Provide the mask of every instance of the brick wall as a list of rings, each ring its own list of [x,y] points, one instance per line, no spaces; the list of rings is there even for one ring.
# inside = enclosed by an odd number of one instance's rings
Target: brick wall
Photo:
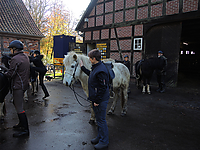
[[[113,10],[113,1],[105,3],[105,13],[112,12]]]
[[[143,5],[148,3],[148,0],[138,0],[138,5],[140,5],[138,6]]]
[[[140,52],[134,52],[134,56],[133,63],[134,64],[138,61],[142,59],[142,53]]]
[[[134,36],[142,36],[143,34],[143,25],[135,25],[135,29]]]
[[[110,58],[114,59],[115,60],[120,60],[120,56],[119,53],[113,52],[110,53]],[[131,59],[131,53],[129,52],[125,52],[127,53],[122,53],[122,55],[123,59],[125,55],[128,55],[129,57],[130,62],[131,61],[130,57]]]
[[[105,25],[110,24],[114,23],[113,22],[113,14],[108,14],[106,15],[105,16]]]
[[[162,12],[163,4],[157,4],[159,5],[155,5],[151,6],[151,17],[153,17],[162,16]]]
[[[115,10],[118,10],[123,9],[124,5],[124,0],[115,0]]]
[[[99,30],[97,31],[93,31],[93,40],[99,40],[99,36],[100,32]]]
[[[104,5],[102,4],[98,5],[96,7],[96,15],[102,14],[103,13]]]
[[[133,7],[135,6],[135,0],[126,0],[126,8]]]
[[[148,17],[148,7],[147,6],[145,7],[138,8],[138,13],[137,11],[138,15],[137,13],[137,19],[144,19]]]
[[[179,0],[173,0],[175,1],[170,1],[166,3],[166,15],[178,14],[179,12]]]
[[[123,37],[131,37],[132,33],[132,26],[128,26],[126,27],[121,27],[117,28],[117,32],[118,38]]]
[[[131,21],[135,20],[135,9],[129,9],[131,10],[126,10],[125,15],[125,21]]]
[[[111,52],[113,50],[118,50],[117,41],[118,40],[110,40],[110,48]]]
[[[115,23],[118,23],[123,22],[123,11],[118,11],[120,12],[116,12],[115,15]]]
[[[91,18],[89,18],[88,21],[88,27],[94,27],[94,19],[96,18],[93,17]]]
[[[95,7],[94,7],[89,16],[94,16],[95,14]]]
[[[100,16],[96,17],[96,26],[100,26],[103,25],[103,16]]]
[[[198,0],[183,0],[183,12],[195,11],[198,10]]]
[[[103,29],[105,30],[101,30],[101,39],[108,39],[109,37],[109,29]]]
[[[126,39],[128,40],[119,40],[120,49],[123,51],[124,50],[131,50],[131,39]]]
[[[85,32],[85,40],[88,41],[86,40],[91,40],[91,31],[87,31],[89,32]]]
[[[3,37],[3,46],[4,50],[8,50],[8,47],[10,43],[14,40],[20,40],[24,45],[24,50],[38,50],[39,49],[38,40],[34,40],[24,39],[20,39],[9,37],[10,38],[6,37]]]
[[[30,51],[33,50],[40,50],[39,43],[38,45],[39,41],[39,40],[24,39],[20,38],[6,37],[2,37],[3,43],[3,49],[1,49],[1,43],[0,46],[0,60],[1,58],[1,54],[3,53],[7,54],[11,52],[10,51],[8,47],[10,43],[14,40],[19,40],[23,43],[24,47],[24,53],[29,54]]]

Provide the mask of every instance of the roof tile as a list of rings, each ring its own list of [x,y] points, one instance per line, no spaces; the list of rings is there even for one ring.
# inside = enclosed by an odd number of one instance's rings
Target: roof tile
[[[22,0],[0,0],[0,32],[8,32],[18,34],[33,36],[43,37],[43,35],[35,23],[25,6]]]

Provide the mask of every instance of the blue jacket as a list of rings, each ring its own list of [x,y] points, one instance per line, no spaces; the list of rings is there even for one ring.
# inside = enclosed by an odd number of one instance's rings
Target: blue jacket
[[[108,87],[109,79],[109,75],[107,70],[104,64],[100,61],[96,64],[92,65],[92,71],[90,71],[83,66],[81,67],[82,71],[89,75],[88,84],[89,96],[88,98],[89,100],[98,104],[102,102],[103,101],[108,101],[109,99],[109,85]]]

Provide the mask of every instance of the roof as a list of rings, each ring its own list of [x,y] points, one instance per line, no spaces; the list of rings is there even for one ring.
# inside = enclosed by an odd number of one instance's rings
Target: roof
[[[97,1],[98,0],[91,0],[91,1],[86,10],[82,16],[78,24],[77,23],[77,27],[75,29],[76,31],[80,30],[80,32],[83,27],[84,23],[84,18],[87,18],[90,14],[95,5]]]
[[[44,36],[39,29],[35,23],[33,19],[26,8],[22,0],[0,0],[0,33],[13,34],[23,35],[36,37],[40,37],[40,38],[44,37]]]

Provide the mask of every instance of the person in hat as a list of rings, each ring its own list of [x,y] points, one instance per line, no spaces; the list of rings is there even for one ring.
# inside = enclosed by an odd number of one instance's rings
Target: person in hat
[[[156,72],[157,76],[158,88],[156,91],[161,93],[165,92],[165,78],[166,74],[167,62],[167,58],[162,54],[164,54],[163,51],[158,51],[158,57],[159,59],[163,59],[164,61],[164,67],[161,69],[157,69]]]
[[[15,40],[10,43],[8,48],[10,48],[12,54],[11,55],[12,58],[11,59],[10,65],[6,73],[5,74],[11,81],[11,87],[13,95],[13,103],[15,107],[16,111],[18,115],[19,123],[12,127],[16,130],[18,130],[18,132],[13,134],[13,137],[29,136],[29,132],[28,121],[26,114],[23,108],[23,103],[24,93],[28,88],[29,81],[30,67],[29,59],[27,55],[23,53],[23,44],[22,42],[18,40]]]
[[[34,52],[34,56],[30,56],[29,59],[30,57],[30,62],[33,62],[34,66],[31,66],[31,82],[34,82],[35,78],[36,79],[35,75],[35,71],[39,72],[39,76],[40,86],[41,86],[44,93],[45,94],[43,98],[44,99],[50,96],[46,87],[44,84],[44,77],[47,71],[47,70],[42,61],[43,55],[40,54],[40,51],[36,50]]]
[[[129,70],[130,73],[130,64],[129,57],[130,56],[126,55],[125,54],[123,63]]]

